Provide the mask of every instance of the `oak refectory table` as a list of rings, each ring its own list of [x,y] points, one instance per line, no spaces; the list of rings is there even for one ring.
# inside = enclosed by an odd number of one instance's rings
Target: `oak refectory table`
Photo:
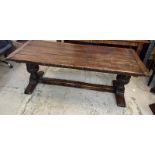
[[[67,86],[70,87],[82,88],[99,91],[105,91],[115,93],[117,104],[118,106],[125,107],[126,105],[124,97],[125,85],[129,83],[131,76],[148,76],[148,71],[144,65],[139,58],[134,50],[125,48],[111,47],[92,45],[82,45],[65,43],[42,41],[28,41],[22,46],[14,52],[8,56],[8,60],[10,60],[22,63],[26,63],[26,67],[30,75],[29,83],[25,90],[25,94],[31,94],[34,90],[38,83]],[[69,68],[83,70],[101,72],[106,73],[117,74],[116,80],[112,81],[112,86],[93,84],[83,82],[67,80],[58,79],[43,77],[43,72],[39,70],[39,65],[58,67]]]

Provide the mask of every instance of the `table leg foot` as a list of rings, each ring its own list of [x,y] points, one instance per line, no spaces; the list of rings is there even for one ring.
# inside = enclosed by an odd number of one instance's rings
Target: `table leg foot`
[[[34,90],[39,82],[40,78],[42,78],[44,73],[45,72],[39,71],[38,73],[39,67],[39,65],[30,64],[26,64],[27,70],[30,74],[30,77],[28,86],[26,88],[24,93],[27,94],[32,94]]]
[[[122,107],[126,107],[126,103],[125,100],[124,95],[121,95],[115,94],[116,99],[117,103],[117,106]]]
[[[150,92],[155,93],[155,87],[154,87],[152,88],[151,88]]]
[[[30,94],[29,95],[33,93],[34,90],[38,83],[36,82],[30,81],[27,87],[26,88],[24,93],[26,94]]]
[[[117,103],[118,106],[121,107],[126,107],[126,104],[124,96],[125,88],[124,86],[129,83],[131,76],[123,75],[117,75],[117,77],[115,81],[113,81],[113,86],[115,91],[115,95]]]
[[[115,91],[115,95],[117,106],[122,107],[126,107],[126,101],[125,103],[124,93],[122,94],[117,94],[116,91],[116,79],[115,81],[114,79],[113,84]]]
[[[39,81],[30,80],[28,86],[26,88],[24,93],[27,94],[32,94],[34,90],[39,82]],[[38,72],[39,78],[39,79],[43,77],[44,73],[45,72],[40,71]]]
[[[155,115],[155,103],[153,104],[152,104],[149,106],[154,115]]]

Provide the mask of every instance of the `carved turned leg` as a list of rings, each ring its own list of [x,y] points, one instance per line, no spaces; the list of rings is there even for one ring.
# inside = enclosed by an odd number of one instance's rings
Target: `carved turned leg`
[[[25,94],[32,94],[32,93],[39,82],[39,79],[43,76],[44,72],[38,72],[39,70],[39,65],[27,63],[26,66],[27,70],[30,74],[29,83],[25,90]]]
[[[115,89],[115,93],[116,97],[117,105],[121,107],[126,107],[126,103],[124,98],[125,86],[125,85],[129,83],[131,76],[125,75],[117,75],[116,81],[113,81],[114,89]]]

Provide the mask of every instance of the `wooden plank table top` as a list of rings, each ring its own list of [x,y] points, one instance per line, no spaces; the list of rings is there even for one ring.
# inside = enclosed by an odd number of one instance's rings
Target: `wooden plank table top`
[[[65,43],[61,43],[44,41],[28,41],[28,42],[14,52],[10,55],[8,57],[9,60],[15,61],[17,62],[32,63],[40,65],[54,66],[59,67],[78,69],[102,72],[120,74],[125,74],[135,76],[144,76],[148,75],[148,71],[137,55],[134,50],[126,48],[110,47],[103,46],[83,45]]]
[[[64,40],[64,42],[81,44],[90,44],[94,45],[92,44],[96,45],[96,44],[104,46],[113,46],[122,47],[131,48],[131,47],[135,49],[136,53],[140,56],[142,51],[143,51],[144,45],[148,45],[150,44],[150,40]],[[60,43],[60,40],[59,41]]]

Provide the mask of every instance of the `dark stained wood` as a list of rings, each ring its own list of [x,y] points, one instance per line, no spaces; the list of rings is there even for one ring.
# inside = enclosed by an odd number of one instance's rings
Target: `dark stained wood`
[[[154,87],[150,89],[150,93],[151,92],[155,94],[155,87]]]
[[[31,63],[35,63],[39,65],[55,66],[60,67],[87,70],[94,71],[111,73],[120,74],[120,73],[125,74],[136,76],[143,76],[148,75],[148,72],[144,65],[142,64],[140,59],[135,55],[133,50],[129,49],[120,48],[112,47],[97,46],[85,45],[79,45],[64,43],[60,43],[41,41],[30,41],[25,44],[19,49],[13,53],[8,57],[9,60],[13,60],[19,62]]]
[[[32,94],[32,93],[36,87],[39,82],[39,79],[43,76],[44,72],[40,71],[41,72],[37,72],[39,71],[39,66],[38,65],[30,64],[26,64],[27,70],[30,74],[29,84],[28,85],[25,90],[25,94]]]
[[[38,83],[66,86],[71,87],[82,88],[99,91],[106,91],[110,92],[115,93],[116,97],[117,105],[123,107],[127,106],[126,105],[124,97],[125,88],[124,85],[128,84],[130,80],[131,75],[134,76],[144,76],[148,75],[148,71],[143,64],[137,55],[133,50],[129,49],[120,48],[112,47],[96,46],[71,44],[65,43],[56,42],[36,41],[27,41],[23,46],[18,49],[13,53],[9,55],[8,59],[13,61],[22,62],[26,63],[27,70],[30,74],[29,83],[25,90],[25,94],[31,94],[34,90]],[[118,74],[116,79],[113,83],[113,86],[109,86],[93,84],[76,81],[47,78],[43,77],[44,72],[39,72],[39,65],[55,66],[60,67],[78,69],[83,70],[94,71]]]
[[[153,114],[155,115],[155,103],[153,104],[152,104],[149,106]]]
[[[71,87],[87,89],[92,90],[100,91],[104,91],[108,92],[115,93],[116,97],[117,105],[121,107],[125,107],[126,105],[124,95],[125,89],[124,85],[128,83],[130,79],[130,77],[126,75],[118,75],[116,79],[117,80],[113,82],[113,86],[101,85],[97,84],[93,84],[77,81],[68,80],[49,78],[44,78],[43,76],[44,72],[39,71],[39,66],[35,64],[26,63],[27,70],[30,74],[29,84],[28,85],[25,90],[25,94],[32,94],[38,83],[48,84],[55,85]]]
[[[91,90],[100,91],[104,92],[102,91],[110,92],[114,93],[115,91],[113,87],[113,86],[102,85],[96,84],[92,84],[78,81],[66,80],[59,79],[49,78],[41,78],[39,81],[40,83],[54,85],[64,86],[77,88],[81,88]]]
[[[125,90],[125,85],[129,83],[131,76],[123,75],[117,75],[116,79],[117,80],[113,81],[113,85],[115,90],[115,94],[118,106],[122,107],[126,107],[126,104],[124,96]]]
[[[96,84],[92,84],[78,81],[66,80],[61,79],[47,78],[43,77],[44,72],[39,71],[39,66],[34,64],[26,64],[27,70],[30,74],[29,84],[28,85],[25,90],[25,94],[32,94],[38,83],[48,84],[53,85],[65,86],[70,87],[88,89],[88,90],[103,91],[101,92],[105,91],[108,92],[115,93],[116,97],[117,105],[121,107],[125,107],[126,105],[124,95],[125,89],[124,85],[128,83],[130,79],[130,77],[125,75],[118,75],[115,82],[114,80],[113,82],[113,86],[102,85]]]

